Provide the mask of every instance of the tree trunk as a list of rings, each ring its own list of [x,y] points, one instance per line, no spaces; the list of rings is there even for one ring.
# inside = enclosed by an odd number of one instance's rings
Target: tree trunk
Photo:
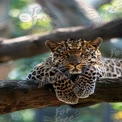
[[[51,85],[46,86],[42,88],[38,88],[38,84],[39,85],[37,81],[23,81],[19,80],[13,81],[6,81],[2,80],[4,81],[0,81],[0,114],[16,111],[24,109],[33,108],[41,108],[49,106],[54,106],[63,105],[66,103],[63,103],[57,99]],[[94,94],[89,97],[85,99],[80,99],[78,104],[74,105],[71,106],[74,107],[83,107],[92,105],[97,103],[108,102],[122,102],[122,78],[118,78],[114,79],[103,79],[99,81],[97,81],[97,84],[96,89]]]

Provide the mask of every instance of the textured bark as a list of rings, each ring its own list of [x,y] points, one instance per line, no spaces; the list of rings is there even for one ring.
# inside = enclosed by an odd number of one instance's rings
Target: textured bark
[[[12,60],[28,57],[29,57],[46,52],[48,51],[44,44],[46,40],[50,40],[59,41],[72,37],[78,37],[86,39],[93,39],[99,36],[103,38],[104,40],[107,39],[113,38],[122,37],[122,19],[118,19],[120,20],[115,20],[111,22],[104,25],[97,27],[93,26],[87,27],[89,28],[84,28],[80,26],[79,27],[67,28],[62,29],[58,29],[49,33],[34,35],[27,36],[11,39],[5,40],[1,40],[0,43],[0,63],[6,62]]]
[[[46,86],[42,88],[38,88],[38,82],[34,81],[23,81],[19,80],[13,81],[6,81],[2,80],[4,81],[0,81],[0,114],[16,111],[24,109],[33,108],[43,108],[49,106],[54,106],[63,105],[66,103],[63,103],[57,99],[53,90],[50,89],[52,89],[51,85],[47,87],[48,86]],[[118,79],[104,79],[100,81],[97,82],[95,93],[89,97],[85,99],[80,99],[78,104],[76,105],[72,105],[72,107],[83,107],[92,105],[97,103],[106,102],[122,102],[122,79],[120,78],[116,78]]]

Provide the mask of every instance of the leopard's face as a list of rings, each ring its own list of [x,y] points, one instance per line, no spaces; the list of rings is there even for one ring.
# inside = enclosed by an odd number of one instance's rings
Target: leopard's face
[[[71,39],[73,38],[60,42],[62,43],[58,43],[51,41],[47,41],[46,44],[52,52],[52,60],[54,65],[63,71],[67,70],[70,74],[81,74],[85,69],[85,67],[89,67],[88,66],[101,63],[101,58],[100,60],[101,55],[100,50],[99,52],[98,48],[101,42],[101,38],[98,37],[96,40],[91,41],[87,41],[80,39]]]

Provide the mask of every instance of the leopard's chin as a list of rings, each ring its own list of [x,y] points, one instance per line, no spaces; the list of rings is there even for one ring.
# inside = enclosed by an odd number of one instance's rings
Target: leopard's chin
[[[74,70],[70,70],[69,73],[70,74],[81,74],[83,72],[76,69],[72,69]]]
[[[72,75],[77,74],[81,74],[83,72],[68,72]]]
[[[69,69],[69,74],[73,75],[77,74],[75,75],[79,74],[83,74],[86,70],[88,66],[84,67],[83,67],[80,69],[75,68]]]
[[[79,75],[80,74],[70,74],[70,75],[69,79],[73,81],[74,83],[75,81]]]

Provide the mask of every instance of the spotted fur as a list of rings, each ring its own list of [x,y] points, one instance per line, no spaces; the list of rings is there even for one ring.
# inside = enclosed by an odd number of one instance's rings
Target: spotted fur
[[[37,65],[28,76],[27,80],[35,80],[39,82],[39,87],[41,87],[47,84],[52,84],[56,93],[56,95],[59,100],[69,104],[77,104],[80,97],[81,98],[85,98],[94,93],[96,81],[100,78],[104,78],[108,77],[110,78],[121,77],[122,75],[122,60],[118,60],[112,59],[112,60],[104,58],[101,58],[101,54],[99,50],[99,46],[102,41],[103,40],[99,37],[94,40],[90,41],[87,41],[80,39],[73,38],[62,41],[59,43],[52,41],[48,41],[46,42],[46,46],[51,50],[51,54],[49,58],[42,63]]]

